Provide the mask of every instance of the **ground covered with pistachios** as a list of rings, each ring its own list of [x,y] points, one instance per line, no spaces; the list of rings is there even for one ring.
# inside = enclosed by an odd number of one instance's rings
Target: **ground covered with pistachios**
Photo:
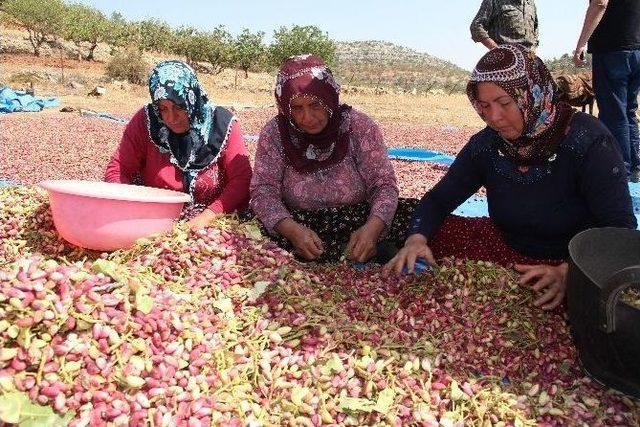
[[[180,426],[341,425],[508,426],[561,425],[640,425],[640,403],[590,381],[580,369],[563,310],[546,313],[532,306],[533,291],[517,286],[513,271],[480,261],[443,259],[433,275],[385,277],[378,266],[359,271],[346,264],[327,265],[301,264],[261,236],[255,223],[241,223],[231,216],[219,217],[213,226],[195,233],[178,225],[171,234],[140,240],[134,248],[105,254],[81,250],[62,241],[53,228],[46,194],[34,186],[0,188],[0,420],[8,424],[89,426],[112,425]]]

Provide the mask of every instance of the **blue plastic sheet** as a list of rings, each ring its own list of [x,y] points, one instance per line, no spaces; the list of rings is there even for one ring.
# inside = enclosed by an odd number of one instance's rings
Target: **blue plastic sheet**
[[[98,112],[91,110],[87,110],[81,109],[81,115],[85,117],[92,117],[104,119],[112,121],[123,124],[129,123],[126,118],[115,116],[109,113],[103,112]]]
[[[465,217],[489,217],[488,205],[486,197],[475,195],[472,196],[457,208],[452,214]]]
[[[16,185],[13,181],[5,179],[0,179],[0,188],[7,187],[11,187]]]
[[[393,159],[413,161],[425,161],[449,165],[455,160],[455,157],[444,153],[424,149],[399,147],[397,148],[392,148],[388,149],[388,156]]]
[[[0,113],[27,112],[38,112],[47,107],[54,107],[59,105],[60,101],[56,98],[45,98],[33,96],[21,91],[15,91],[8,87],[2,87],[0,90]]]
[[[629,183],[629,187],[634,213],[636,217],[638,225],[637,229],[640,229],[640,183]]]

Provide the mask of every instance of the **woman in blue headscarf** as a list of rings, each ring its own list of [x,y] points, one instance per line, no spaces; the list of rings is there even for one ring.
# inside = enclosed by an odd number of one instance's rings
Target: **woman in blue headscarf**
[[[251,167],[239,124],[235,116],[227,110],[213,105],[191,67],[180,61],[172,60],[159,63],[149,76],[149,90],[152,102],[138,111],[127,125],[120,144],[106,168],[105,181],[130,184],[141,180],[143,185],[186,192],[191,195],[194,204],[205,209],[190,220],[191,227],[197,229],[205,227],[216,214],[241,211],[247,208],[249,197],[249,185],[251,178]]]

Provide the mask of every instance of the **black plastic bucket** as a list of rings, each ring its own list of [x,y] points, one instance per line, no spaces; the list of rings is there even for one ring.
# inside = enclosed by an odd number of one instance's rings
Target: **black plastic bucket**
[[[640,309],[619,300],[621,293],[631,287],[640,289],[640,231],[620,228],[598,228],[581,232],[570,241],[569,248],[570,258],[567,293],[569,316],[573,338],[579,353],[580,360],[586,373],[602,384],[636,397],[640,399]]]

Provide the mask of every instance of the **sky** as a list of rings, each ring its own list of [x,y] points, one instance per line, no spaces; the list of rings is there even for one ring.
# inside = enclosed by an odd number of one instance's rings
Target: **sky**
[[[274,31],[282,26],[303,25],[314,25],[327,32],[330,38],[339,41],[374,40],[387,41],[438,57],[470,70],[486,50],[482,45],[474,43],[470,38],[469,25],[480,5],[481,0],[368,0],[299,0],[295,1],[249,0],[205,1],[181,0],[76,0],[110,14],[115,11],[122,13],[127,20],[140,20],[148,18],[158,18],[174,26],[189,25],[206,31],[223,24],[234,37],[245,28],[265,32],[265,41],[269,42]],[[540,40],[538,55],[545,59],[551,59],[574,50],[588,4],[588,0],[537,0]]]

